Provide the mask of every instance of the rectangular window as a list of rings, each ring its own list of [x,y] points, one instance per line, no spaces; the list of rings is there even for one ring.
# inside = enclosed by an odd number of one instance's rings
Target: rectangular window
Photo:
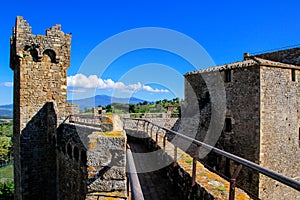
[[[293,69],[291,71],[291,78],[294,83],[296,80],[296,71],[297,70]]]
[[[226,70],[225,73],[225,82],[231,82],[231,70]]]
[[[231,132],[232,130],[232,119],[230,118],[225,118],[225,130],[223,131],[227,132]]]

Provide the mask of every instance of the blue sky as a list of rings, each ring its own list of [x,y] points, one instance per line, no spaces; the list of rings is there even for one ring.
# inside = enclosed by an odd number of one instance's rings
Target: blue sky
[[[77,88],[69,88],[69,98],[75,90],[79,93],[74,93],[74,98],[86,97],[96,94],[111,94],[114,88],[119,85],[115,83],[123,83],[122,89],[139,86],[141,88],[134,96],[148,100],[153,100],[161,98],[171,98],[177,96],[183,97],[183,80],[176,75],[183,74],[195,68],[190,63],[176,55],[166,51],[151,49],[137,50],[121,56],[106,68],[105,72],[100,74],[92,74],[96,65],[83,70],[82,63],[93,49],[103,41],[119,33],[132,29],[144,27],[160,27],[174,30],[182,33],[196,41],[208,52],[215,64],[222,64],[241,60],[244,52],[255,52],[300,44],[300,4],[297,0],[291,1],[203,1],[197,0],[193,1],[160,1],[156,0],[146,1],[58,1],[29,1],[14,1],[10,3],[6,1],[1,2],[0,7],[0,105],[12,103],[12,89],[11,85],[13,74],[9,66],[9,38],[17,15],[22,15],[33,28],[33,34],[44,34],[46,29],[56,24],[62,24],[63,31],[72,35],[71,65],[67,75],[74,78],[78,73],[82,73],[87,79],[91,75],[95,75],[105,83],[107,87],[110,78],[114,86],[99,89]],[[174,69],[178,74],[168,77],[160,68],[159,64],[163,65],[165,70]],[[146,70],[158,70],[155,77]],[[157,78],[151,83],[151,78]],[[155,63],[151,67],[148,63]],[[121,96],[117,90],[116,95]]]

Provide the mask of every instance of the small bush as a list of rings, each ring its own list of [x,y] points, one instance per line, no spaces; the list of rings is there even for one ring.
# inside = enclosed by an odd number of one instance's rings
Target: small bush
[[[0,200],[13,200],[14,198],[14,182],[12,181],[7,181],[5,182],[0,182]]]

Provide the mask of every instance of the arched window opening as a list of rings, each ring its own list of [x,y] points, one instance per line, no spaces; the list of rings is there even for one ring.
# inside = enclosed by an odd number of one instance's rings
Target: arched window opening
[[[56,54],[53,50],[49,49],[45,50],[43,53],[43,55],[46,55],[50,57],[52,63],[56,63]]]
[[[29,51],[30,54],[33,60],[33,61],[37,62],[39,61],[38,52],[36,48],[40,47],[39,46],[35,44],[31,44],[33,45],[26,45],[24,49],[25,51]]]

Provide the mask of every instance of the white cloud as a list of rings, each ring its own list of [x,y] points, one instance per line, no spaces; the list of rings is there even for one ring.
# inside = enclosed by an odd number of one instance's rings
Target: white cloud
[[[2,82],[0,85],[2,86],[9,87],[13,87],[13,82]]]
[[[112,90],[116,90],[129,93],[134,92],[134,93],[142,90],[154,93],[165,93],[169,92],[168,90],[164,89],[159,89],[155,88],[155,89],[150,86],[141,84],[140,82],[133,84],[131,84],[127,85],[122,82],[114,82],[113,80],[109,79],[104,80],[100,78],[95,75],[86,76],[82,74],[76,74],[75,76],[71,76],[67,77],[67,83],[69,87],[78,88],[85,89],[89,89],[93,88],[100,89]]]
[[[83,93],[87,91],[83,89],[71,89],[69,90],[68,91],[68,92],[75,93]]]

